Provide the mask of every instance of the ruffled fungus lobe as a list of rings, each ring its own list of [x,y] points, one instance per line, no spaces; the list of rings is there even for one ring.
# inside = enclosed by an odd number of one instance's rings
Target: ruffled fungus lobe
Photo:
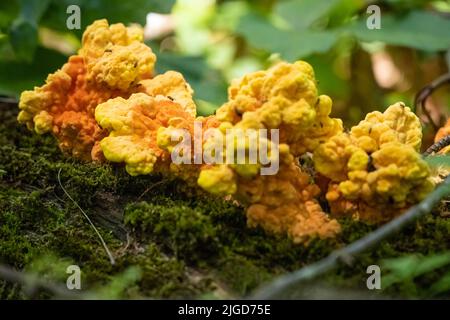
[[[276,128],[280,130],[280,142],[288,144],[293,155],[300,155],[308,151],[313,151],[321,143],[343,130],[341,120],[329,117],[332,105],[331,99],[325,95],[318,96],[313,68],[305,61],[298,61],[292,64],[282,62],[265,71],[260,71],[246,75],[242,78],[233,82],[228,91],[229,101],[216,111],[219,120],[233,124],[240,123],[240,127],[257,129],[262,128],[272,129]]]
[[[328,217],[316,199],[320,192],[318,186],[312,183],[309,175],[303,171],[290,153],[283,154],[283,148],[281,148],[281,158],[280,169],[276,175],[259,175],[251,180],[240,176],[237,183],[238,187],[235,198],[248,205],[247,212],[248,224],[253,227],[260,226],[267,231],[279,234],[286,234],[296,243],[306,243],[314,237],[326,238],[335,236],[340,230],[340,226],[337,221]]]
[[[184,180],[190,188],[196,189],[198,187],[197,182],[201,168],[211,167],[203,162],[203,153],[204,149],[202,145],[204,133],[210,129],[216,129],[221,123],[213,116],[208,117],[200,117],[194,118],[189,122],[183,122],[176,119],[170,121],[168,127],[160,127],[157,134],[157,142],[159,147],[177,158],[177,162],[171,161],[164,173],[169,176],[179,178]],[[179,133],[180,128],[188,137],[182,137]],[[198,142],[198,146],[196,146],[196,138]],[[194,126],[198,126],[197,130]],[[185,150],[188,153],[184,154]],[[224,179],[222,182],[225,183]]]
[[[310,182],[310,177],[298,166],[295,157],[315,149],[321,143],[343,130],[341,120],[329,118],[331,110],[331,99],[327,96],[318,96],[313,70],[307,62],[299,61],[293,64],[280,63],[266,71],[261,71],[250,74],[232,83],[229,89],[229,101],[216,111],[217,119],[221,121],[220,129],[223,135],[221,140],[225,141],[227,136],[226,129],[230,133],[236,130],[263,129],[279,129],[279,145],[269,133],[264,142],[268,145],[276,143],[279,152],[268,153],[270,158],[279,162],[280,167],[277,173],[272,175],[260,175],[260,169],[265,166],[259,162],[255,164],[220,164],[202,168],[197,183],[208,192],[221,195],[231,195],[247,206],[248,223],[252,226],[260,226],[270,232],[287,234],[296,242],[306,242],[314,236],[325,238],[334,236],[341,230],[337,221],[330,219],[323,211],[315,198],[319,192],[319,188]],[[248,149],[248,142],[240,145],[236,142],[233,146],[236,155],[240,148]],[[259,153],[261,144],[257,144]]]
[[[67,154],[83,160],[102,160],[102,155],[98,143],[101,139],[107,135],[107,131],[99,127],[94,118],[95,107],[101,103],[118,96],[127,97],[138,90],[138,82],[151,76],[156,58],[152,51],[142,43],[143,33],[141,28],[135,27],[126,28],[123,24],[114,24],[109,26],[107,20],[98,20],[88,27],[83,36],[82,47],[77,55],[71,56],[66,64],[59,70],[49,75],[44,85],[22,93],[19,104],[20,111],[18,121],[26,124],[29,129],[41,134],[51,131],[58,139],[60,148]]]
[[[320,192],[319,187],[311,182],[311,177],[303,171],[290,153],[288,145],[282,144],[279,149],[279,158],[280,164],[278,172],[273,175],[243,175],[242,170],[248,169],[252,165],[229,165],[225,164],[203,167],[198,178],[198,184],[208,192],[219,195],[231,195],[242,204],[246,205],[248,225],[253,227],[260,226],[268,232],[286,234],[296,243],[306,243],[314,237],[326,238],[335,236],[340,230],[340,224],[335,220],[330,218],[322,210],[316,198]],[[246,172],[254,173],[254,169],[250,169]],[[241,171],[235,169],[240,167]]]
[[[419,153],[422,135],[420,121],[411,110],[402,103],[396,103],[388,108],[384,113],[376,112],[369,113],[364,120],[351,129],[350,133],[342,133],[337,135],[318,147],[314,153],[314,161],[317,171],[331,180],[326,197],[334,215],[351,215],[357,218],[367,219],[373,221],[385,221],[400,213],[405,209],[423,199],[434,187],[430,179],[430,169]]]
[[[169,71],[152,79],[144,80],[139,82],[138,92],[126,99],[119,97],[108,101],[99,105],[96,110],[95,117],[100,126],[108,131],[110,135],[101,141],[100,145],[106,159],[112,162],[125,163],[127,172],[133,175],[148,174],[155,171],[167,173],[171,171],[178,172],[179,177],[185,177],[185,173],[192,171],[191,166],[183,165],[183,170],[170,163],[170,150],[169,145],[165,145],[161,129],[184,129],[192,133],[196,110],[192,97],[193,91],[179,72]]]
[[[137,26],[133,26],[126,28],[122,23],[109,25],[106,19],[95,21],[93,24],[87,27],[83,35],[82,42],[83,46],[78,53],[84,57],[87,68],[87,80],[98,84],[104,85],[109,88],[119,89],[125,91],[143,79],[147,79],[152,76],[156,57],[148,46],[143,43],[143,32],[141,27]]]
[[[141,85],[140,91],[141,91],[151,96],[155,96],[160,95],[165,96],[175,101],[182,106],[184,110],[194,117],[196,116],[196,106],[193,100],[193,91],[189,84],[185,80],[183,76],[178,72],[172,71],[168,71],[165,73],[157,76],[151,79],[141,81],[139,84]]]
[[[149,174],[154,171],[155,165],[168,162],[170,158],[170,154],[159,148],[157,144],[157,135],[159,127],[166,127],[176,122],[180,126],[188,127],[194,119],[189,113],[184,110],[182,106],[168,98],[163,96],[152,97],[143,93],[137,93],[132,95],[127,99],[119,97],[108,101],[99,105],[95,112],[95,118],[102,128],[106,129],[110,132],[109,136],[101,140],[100,145],[106,159],[113,162],[125,163],[127,172],[131,175]]]

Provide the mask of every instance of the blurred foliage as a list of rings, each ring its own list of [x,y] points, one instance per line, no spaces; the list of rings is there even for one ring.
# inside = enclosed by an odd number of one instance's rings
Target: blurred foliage
[[[425,158],[425,160],[431,168],[440,168],[438,167],[450,168],[450,156],[448,155],[432,155],[434,156],[429,156]]]
[[[450,274],[448,266],[450,265],[450,252],[443,252],[445,253],[433,254],[425,256],[416,254],[408,255],[397,258],[385,260],[382,267],[383,271],[387,273],[382,276],[382,288],[384,289],[400,283],[404,286],[415,286],[414,282],[418,281],[424,277],[433,277],[437,279],[429,285],[429,289],[425,297],[433,297],[449,290],[450,290]]]
[[[281,59],[292,61],[303,59],[314,65],[320,90],[334,98],[334,114],[343,118],[348,126],[360,120],[366,112],[375,109],[383,109],[396,100],[402,100],[411,105],[415,93],[434,78],[448,71],[446,53],[450,47],[450,1],[406,0],[365,1],[361,0],[283,0],[239,1],[217,0],[137,0],[133,1],[79,0],[12,0],[0,2],[0,67],[3,72],[0,76],[0,94],[18,96],[21,91],[43,82],[46,75],[59,67],[68,54],[74,53],[79,46],[82,30],[95,19],[106,18],[111,22],[138,23],[145,25],[147,12],[170,13],[175,23],[171,31],[147,42],[159,56],[158,72],[174,69],[183,73],[194,88],[200,114],[211,113],[226,100],[227,83],[243,74],[267,67]],[[68,30],[66,26],[67,6],[76,4],[81,7],[81,30]],[[381,30],[369,30],[366,25],[369,14],[366,7],[376,3],[381,9]],[[442,90],[429,102],[438,114],[442,107],[450,104],[449,94]],[[149,19],[149,28],[158,28]]]

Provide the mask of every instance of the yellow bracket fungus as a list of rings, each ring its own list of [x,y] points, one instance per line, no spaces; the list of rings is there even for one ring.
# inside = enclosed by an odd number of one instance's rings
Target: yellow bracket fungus
[[[19,105],[18,121],[40,134],[51,132],[58,139],[60,147],[65,153],[83,160],[105,160],[124,164],[128,174],[135,175],[157,172],[183,179],[192,187],[200,186],[204,190],[215,195],[231,197],[245,206],[249,226],[259,226],[272,233],[287,234],[294,242],[306,243],[313,237],[334,237],[340,230],[340,224],[324,212],[317,199],[321,191],[311,175],[299,165],[298,157],[312,155],[315,168],[319,174],[316,180],[326,191],[326,198],[334,215],[349,215],[374,221],[383,221],[391,218],[425,197],[433,188],[428,167],[419,153],[422,136],[420,122],[413,112],[402,103],[396,103],[383,112],[373,112],[348,132],[344,132],[341,119],[330,118],[332,102],[329,96],[318,94],[313,68],[307,62],[279,63],[268,69],[248,74],[232,82],[228,90],[228,101],[219,108],[214,116],[197,117],[192,89],[180,73],[173,71],[154,76],[155,55],[143,42],[142,28],[135,26],[126,27],[121,23],[109,25],[106,20],[97,20],[83,34],[81,49],[61,69],[49,75],[44,85],[22,93]],[[181,139],[172,139],[181,128],[194,140],[187,140],[186,149],[178,149]],[[177,152],[186,162],[173,161],[173,152]],[[259,157],[250,162],[252,145]],[[214,163],[203,163],[207,155],[219,161]],[[260,174],[276,163],[272,174]],[[257,130],[267,135],[246,135]],[[438,135],[446,135],[448,130],[443,128]],[[215,129],[214,134],[206,137],[209,129]],[[242,153],[244,162],[236,161]],[[202,141],[196,143],[197,133]]]
[[[41,134],[51,132],[58,139],[60,148],[67,154],[83,160],[103,160],[99,145],[99,141],[108,133],[98,126],[94,118],[94,113],[97,105],[110,99],[119,96],[127,98],[131,94],[139,90],[138,81],[151,77],[156,58],[150,49],[142,43],[143,35],[142,29],[135,26],[127,28],[122,24],[114,24],[109,26],[107,20],[98,20],[88,27],[83,36],[82,46],[78,54],[70,57],[67,63],[63,65],[61,69],[49,75],[44,85],[22,93],[19,104],[20,112],[18,116],[18,121],[26,124],[29,129]]]
[[[411,110],[402,103],[397,103],[389,107],[383,114],[377,111],[371,113],[348,133],[342,133],[337,135],[318,147],[314,153],[314,162],[317,171],[331,180],[326,197],[330,205],[333,215],[352,215],[356,218],[361,218],[373,221],[385,221],[400,213],[410,206],[420,201],[433,189],[428,166],[419,153],[422,135],[420,121]]]

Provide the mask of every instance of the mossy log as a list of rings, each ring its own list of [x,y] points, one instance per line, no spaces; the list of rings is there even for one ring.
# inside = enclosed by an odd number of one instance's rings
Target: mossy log
[[[65,284],[67,265],[78,264],[82,271],[82,288],[105,298],[226,298],[247,296],[257,287],[279,275],[301,268],[360,238],[379,226],[341,218],[342,233],[334,239],[315,239],[307,246],[295,245],[286,237],[269,235],[259,229],[248,228],[243,209],[234,203],[189,190],[182,182],[165,180],[156,175],[135,177],[128,176],[123,167],[107,164],[84,163],[65,157],[58,148],[54,139],[50,135],[39,136],[16,123],[17,105],[1,104],[0,109],[0,262],[23,272],[37,274],[56,283]],[[365,284],[367,265],[381,264],[384,259],[399,257],[413,253],[428,254],[450,250],[450,219],[444,217],[436,210],[359,257],[350,266],[342,266],[328,273],[317,282],[309,284],[301,297],[313,297],[311,292],[316,292],[319,297],[324,291],[320,288],[331,288],[326,297],[335,292],[338,298],[344,291],[349,298],[369,295]],[[410,282],[397,284],[375,294],[403,297],[429,297],[429,286],[445,273],[444,267]],[[115,265],[111,264],[96,234],[78,208],[63,192],[57,178],[61,169],[60,182],[75,201],[86,213],[97,227],[116,260]],[[30,298],[30,292],[23,286],[0,279],[0,298]],[[33,293],[32,297],[47,298],[54,296],[51,292],[41,290]]]

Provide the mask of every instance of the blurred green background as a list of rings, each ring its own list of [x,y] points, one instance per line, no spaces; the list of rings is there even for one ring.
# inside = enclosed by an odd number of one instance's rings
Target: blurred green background
[[[315,69],[321,93],[330,95],[334,102],[334,115],[343,118],[347,126],[359,121],[367,112],[376,109],[382,110],[395,101],[401,100],[411,105],[418,90],[437,77],[447,72],[450,58],[450,1],[396,0],[374,1],[352,0],[266,0],[257,1],[174,0],[11,0],[0,2],[0,95],[18,97],[21,91],[43,83],[47,74],[56,70],[79,48],[82,30],[95,19],[106,18],[112,23],[119,22],[146,25],[146,41],[158,55],[157,72],[173,69],[183,73],[193,87],[200,114],[210,114],[226,100],[227,85],[233,79],[249,72],[268,67],[280,60],[294,61],[300,59],[308,61]],[[428,102],[435,118],[442,117],[441,110],[450,105],[449,88],[441,88]],[[66,26],[67,6],[77,4],[81,9],[81,30],[68,30]],[[365,26],[369,14],[365,11],[371,3],[381,7],[381,30],[370,30]]]

